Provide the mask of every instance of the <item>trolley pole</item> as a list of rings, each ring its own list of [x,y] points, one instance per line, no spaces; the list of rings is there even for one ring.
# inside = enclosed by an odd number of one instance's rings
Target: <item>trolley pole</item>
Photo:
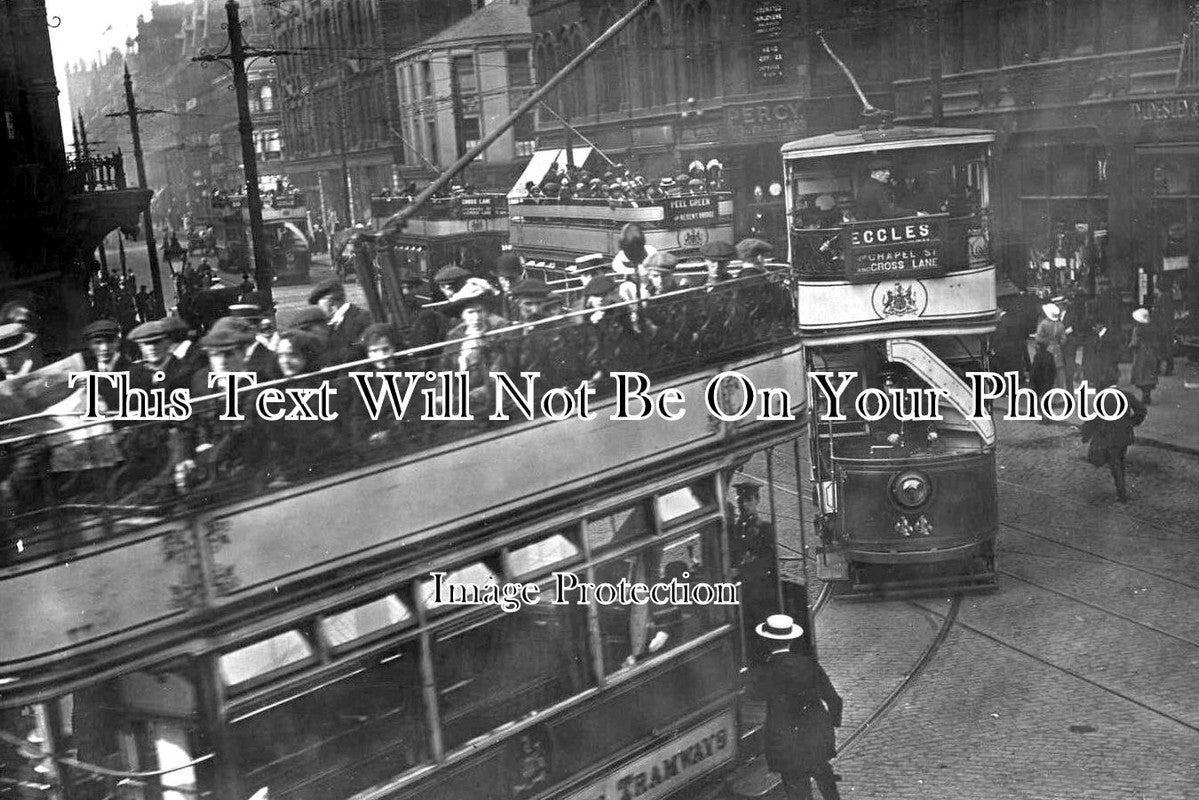
[[[123,114],[114,114],[109,116],[122,116],[127,115],[129,119],[139,186],[144,189],[148,189],[138,119],[139,113],[162,113],[156,109],[139,110],[136,105],[133,89],[132,79],[126,62],[124,70],[124,86],[127,111]],[[143,210],[143,220],[150,273],[155,299],[155,312],[158,317],[165,317],[165,300],[158,259],[156,242],[151,215],[149,198]]]
[[[239,14],[239,4],[234,0],[228,0],[226,4],[227,21],[229,34],[230,55],[239,121],[238,125],[242,154],[252,247],[254,255],[255,279],[259,291],[263,293],[268,309],[272,303],[273,271],[270,256],[266,249],[259,181],[253,138],[253,128],[248,99],[248,78],[245,66],[246,57]]]

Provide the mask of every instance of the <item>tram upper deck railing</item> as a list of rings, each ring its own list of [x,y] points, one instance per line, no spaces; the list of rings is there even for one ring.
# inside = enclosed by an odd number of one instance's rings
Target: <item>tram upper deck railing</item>
[[[793,426],[802,426],[806,395],[790,295],[780,283],[758,276],[604,308],[600,319],[592,309],[397,354],[389,365],[401,372],[454,371],[466,355],[471,371],[541,371],[542,390],[594,381],[593,419],[525,420],[513,411],[509,422],[490,419],[495,393],[473,379],[467,402],[472,421],[405,420],[396,423],[387,407],[378,423],[365,414],[350,373],[378,369],[364,361],[277,383],[284,388],[313,389],[326,379],[336,389],[337,420],[267,422],[251,413],[244,422],[220,421],[219,401],[196,401],[190,418],[180,422],[96,422],[8,437],[0,444],[6,491],[0,583],[0,644],[0,673],[22,672],[59,654],[96,649],[172,625],[200,610],[269,596],[323,575],[375,570],[403,549],[525,510],[578,501],[597,486],[706,452],[719,443],[778,434],[780,422],[721,422],[705,413],[705,387],[719,371],[735,368],[761,388],[785,387],[792,396]],[[674,422],[613,422],[612,371],[637,370],[652,377],[651,395],[668,386],[682,392],[685,415]],[[412,403],[421,403],[421,389],[434,389],[418,376]],[[37,421],[27,419],[8,427],[26,431]]]
[[[553,221],[562,224],[619,226],[629,222],[675,230],[707,226],[731,220],[733,209],[732,195],[728,192],[706,192],[653,199],[602,198],[598,197],[564,199],[556,197],[526,197],[511,203],[510,212],[515,221]]]
[[[447,220],[457,220],[488,219],[506,217],[508,213],[508,199],[503,193],[471,193],[444,197],[432,198],[419,208],[412,219]],[[376,195],[371,197],[371,213],[374,220],[384,220],[397,213],[411,202],[411,198],[403,195]]]

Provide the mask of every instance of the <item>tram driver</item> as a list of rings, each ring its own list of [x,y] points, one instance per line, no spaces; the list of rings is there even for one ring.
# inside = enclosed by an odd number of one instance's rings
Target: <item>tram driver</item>
[[[878,446],[908,449],[928,449],[934,446],[939,439],[939,434],[933,425],[927,422],[901,420],[896,412],[899,399],[894,396],[911,385],[906,373],[899,368],[883,368],[878,373],[879,388],[892,397],[885,416],[868,424],[872,441]]]
[[[889,219],[916,216],[923,213],[899,207],[895,203],[892,183],[893,165],[889,159],[880,158],[870,161],[868,166],[869,176],[860,183],[856,196],[856,220],[863,221]]]

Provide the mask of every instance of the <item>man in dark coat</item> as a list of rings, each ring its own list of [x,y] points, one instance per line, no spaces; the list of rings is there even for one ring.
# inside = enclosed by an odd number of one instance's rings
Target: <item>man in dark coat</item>
[[[373,320],[368,312],[347,301],[344,286],[334,278],[329,278],[315,286],[308,296],[308,303],[319,307],[326,316],[330,330],[329,351],[340,359],[350,361],[364,357],[365,352],[361,345],[362,335]]]
[[[870,176],[862,181],[856,196],[856,219],[863,221],[900,218],[914,216],[914,212],[895,205],[889,185],[892,173],[892,164],[887,159],[876,159],[869,164]]]
[[[835,727],[841,726],[843,701],[814,657],[791,652],[791,643],[803,636],[803,629],[789,616],[777,613],[755,628],[757,634],[775,645],[766,664],[758,674],[759,684],[768,704],[765,728],[765,754],[769,770],[780,773],[789,800],[812,800],[810,779],[815,779],[823,800],[840,800],[835,775],[829,762],[835,755]]]
[[[1147,411],[1146,406],[1129,391],[1121,389],[1128,402],[1125,413],[1118,420],[1110,421],[1098,418],[1084,422],[1080,431],[1084,443],[1089,442],[1088,459],[1095,466],[1107,466],[1114,480],[1118,501],[1124,503],[1129,500],[1125,478],[1125,457],[1127,449],[1134,441],[1133,429],[1144,421]]]

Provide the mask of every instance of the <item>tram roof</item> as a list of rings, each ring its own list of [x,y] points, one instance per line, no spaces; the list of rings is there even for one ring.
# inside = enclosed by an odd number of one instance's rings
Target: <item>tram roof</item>
[[[995,141],[996,135],[994,131],[979,129],[900,126],[883,128],[855,129],[835,132],[788,142],[781,147],[783,158],[806,158],[920,148],[968,144],[985,144]]]

